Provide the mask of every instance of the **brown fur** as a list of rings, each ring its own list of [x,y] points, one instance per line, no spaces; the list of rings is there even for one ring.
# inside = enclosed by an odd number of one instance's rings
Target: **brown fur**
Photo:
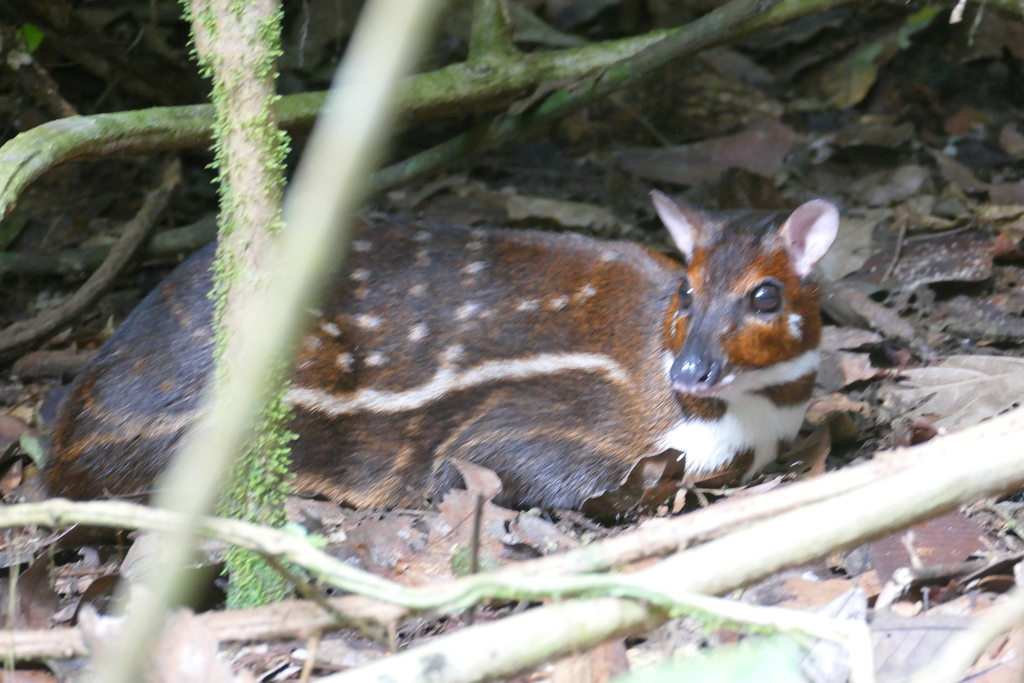
[[[719,420],[727,409],[723,400],[675,394],[665,366],[693,334],[701,334],[732,368],[764,367],[817,347],[820,331],[817,290],[793,275],[770,221],[705,225],[685,271],[695,292],[692,310],[680,311],[678,289],[685,269],[675,261],[632,244],[528,231],[475,230],[432,223],[375,219],[361,225],[344,271],[329,283],[322,310],[300,344],[288,401],[295,409],[290,428],[301,436],[293,445],[295,490],[361,506],[418,506],[458,482],[452,458],[479,463],[499,473],[505,488],[501,503],[570,507],[618,486],[640,458],[658,453],[662,436],[685,418]],[[147,494],[197,410],[212,358],[209,250],[179,268],[133,313],[80,376],[62,406],[52,434],[46,478],[52,493],[78,498]],[[749,291],[769,277],[783,284],[783,309],[774,315],[753,315],[749,309]],[[810,393],[812,374],[795,382],[762,392],[780,405],[795,405]],[[743,472],[753,455],[740,453],[727,470]],[[791,334],[789,315],[802,315],[800,335]]]
[[[618,485],[636,461],[656,450],[656,439],[683,416],[664,374],[662,325],[682,270],[677,263],[635,245],[529,231],[472,230],[429,223],[366,222],[357,235],[346,270],[330,283],[321,314],[301,343],[290,400],[296,408],[290,428],[300,435],[293,447],[296,490],[362,506],[417,505],[458,481],[449,459],[460,458],[487,465],[503,477],[506,504],[576,507],[586,498]],[[182,432],[161,433],[161,426],[193,416],[211,352],[208,328],[208,256],[175,272],[122,327],[78,380],[60,413],[50,446],[54,455],[46,474],[52,493],[80,498],[147,493],[156,472],[162,468]],[[322,411],[323,402],[293,399],[298,389],[335,400],[356,400],[369,389],[408,399],[418,387],[527,359],[566,357],[600,360],[597,368],[553,366],[521,379],[499,379],[456,388],[406,409],[366,408],[331,415]]]
[[[816,373],[810,373],[794,381],[765,388],[757,392],[770,400],[777,406],[783,407],[799,405],[810,400],[815,383]]]

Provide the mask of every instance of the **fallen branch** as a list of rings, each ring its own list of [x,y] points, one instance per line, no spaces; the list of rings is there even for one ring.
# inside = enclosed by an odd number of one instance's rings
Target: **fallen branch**
[[[1024,425],[1024,410],[1018,410],[969,429],[891,455],[878,467],[860,466],[748,499],[720,504],[734,511],[721,515],[712,514],[715,507],[690,515],[707,521],[689,526],[684,515],[677,526],[666,526],[650,534],[644,529],[596,545],[597,552],[584,548],[565,555],[571,560],[545,558],[427,588],[409,588],[358,569],[319,550],[306,540],[283,531],[227,519],[204,518],[201,533],[294,563],[331,586],[416,610],[458,611],[486,598],[527,599],[570,595],[574,591],[559,579],[570,573],[607,568],[611,561],[643,558],[637,546],[652,540],[661,551],[712,535],[751,517],[751,509],[758,515],[811,499],[818,501],[745,526],[644,570],[645,576],[657,576],[667,566],[687,565],[685,582],[693,592],[722,592],[752,582],[784,567],[819,557],[838,547],[860,543],[991,493],[1015,489],[1024,481],[1024,454],[999,445]],[[39,525],[58,527],[76,523],[117,528],[165,531],[176,529],[181,517],[168,511],[120,501],[75,502],[55,499],[0,508],[0,527]],[[690,569],[694,557],[727,552],[715,549],[756,539],[763,535],[757,546],[767,545],[757,557],[732,547],[726,570],[713,562],[702,569]],[[964,473],[959,448],[973,452],[971,472]],[[784,533],[780,524],[801,529],[801,534]],[[837,495],[836,489],[849,483],[858,487]],[[886,469],[891,473],[874,482],[866,481]],[[593,589],[581,581],[579,593]]]
[[[457,611],[487,598],[540,599],[600,594],[625,595],[644,601],[646,606],[621,600],[602,601],[610,610],[607,620],[570,636],[560,633],[562,616],[576,618],[574,608],[564,605],[534,609],[529,620],[510,619],[513,631],[526,623],[531,633],[540,628],[545,646],[520,662],[525,666],[592,645],[618,632],[638,632],[667,617],[668,610],[701,609],[701,598],[692,593],[719,593],[753,582],[783,568],[814,559],[840,547],[858,544],[995,492],[1016,489],[1024,482],[1024,454],[1017,446],[1024,423],[1024,410],[1017,410],[971,428],[891,455],[885,466],[893,473],[852,490],[744,527],[662,561],[646,570],[627,575],[557,576],[509,569],[424,588],[409,588],[360,571],[313,548],[305,539],[233,520],[204,519],[202,533],[292,561],[332,585],[414,610]],[[127,528],[170,529],[180,520],[169,512],[121,502],[75,503],[53,500],[0,509],[0,527],[36,524],[59,526],[75,522]],[[838,471],[813,481],[760,497],[788,497],[803,487],[825,492],[836,482],[851,482],[850,476]],[[395,681],[411,680],[400,664],[389,658],[357,670],[366,675],[393,675]],[[463,654],[464,641],[446,635],[427,646],[453,661]],[[499,663],[494,668],[476,671],[477,678],[456,678],[439,680],[474,680],[499,675]],[[964,468],[964,453],[971,453],[970,467]],[[422,655],[428,651],[419,648],[410,651]]]
[[[405,79],[398,106],[406,119],[433,118],[503,110],[549,83],[577,83],[551,95],[527,117],[504,118],[375,175],[370,187],[377,191],[439,167],[486,145],[505,139],[526,127],[540,125],[639,78],[666,61],[710,46],[728,43],[757,30],[772,27],[849,1],[841,0],[734,0],[725,17],[740,7],[749,7],[745,22],[722,21],[719,9],[709,18],[682,27],[568,49],[524,54],[513,50],[488,52],[482,57]],[[195,105],[73,117],[50,122],[20,134],[0,148],[0,217],[6,215],[25,186],[51,168],[67,161],[209,146],[214,120],[211,105]],[[280,125],[287,130],[311,125],[327,94],[320,92],[283,96],[274,108]],[[649,48],[656,48],[641,60],[623,63]]]
[[[282,639],[305,638],[311,633],[336,629],[346,625],[350,622],[390,624],[404,616],[405,611],[399,607],[368,601],[358,596],[347,596],[328,600],[330,611],[310,601],[287,600],[261,608],[207,612],[195,616],[221,642],[244,642]],[[19,661],[53,658],[57,659],[86,656],[90,651],[80,629],[72,627],[41,630],[0,630],[0,652]],[[344,614],[347,621],[341,622],[335,613]]]
[[[1024,410],[1019,409],[974,427],[907,450],[922,458],[917,464],[874,484],[762,521],[676,555],[629,576],[632,583],[672,595],[689,592],[720,593],[750,583],[782,569],[815,559],[835,549],[855,545],[993,493],[1018,489],[1024,482],[1024,451],[1018,447],[1024,427]],[[564,605],[536,608],[526,630],[503,630],[499,642],[506,645],[527,636],[536,645],[531,651],[519,651],[515,659],[522,671],[555,657],[589,648],[608,638],[610,630],[626,631],[665,617],[663,610],[650,605],[639,612],[626,613],[623,603],[607,603],[609,614],[588,625],[588,635],[567,640]],[[478,658],[473,646],[486,649],[482,641],[469,644],[455,634],[329,679],[336,683],[348,680],[389,680],[394,683],[419,680],[414,663],[428,661],[451,663],[452,674],[447,669],[435,679],[449,683],[479,681],[505,675],[504,663],[495,655],[493,664]],[[505,594],[506,586],[496,585],[494,576],[485,574],[467,579],[455,590],[438,585],[428,588],[437,600],[453,604],[471,605],[480,595]],[[544,576],[523,579],[534,590],[545,583]],[[475,666],[465,668],[458,662],[463,658],[472,658]]]
[[[42,276],[67,275],[75,276],[95,270],[106,258],[114,247],[108,246],[98,246],[47,252],[0,252],[0,275]],[[190,225],[162,231],[150,237],[138,253],[139,260],[149,261],[188,254],[215,239],[217,233],[216,216],[211,214]]]
[[[106,291],[143,244],[166,205],[174,188],[180,180],[180,162],[176,158],[165,165],[159,186],[147,195],[138,213],[125,227],[120,238],[103,263],[69,300],[52,310],[45,312],[30,320],[12,324],[0,332],[0,356],[9,355],[24,349],[57,331],[94,304]]]

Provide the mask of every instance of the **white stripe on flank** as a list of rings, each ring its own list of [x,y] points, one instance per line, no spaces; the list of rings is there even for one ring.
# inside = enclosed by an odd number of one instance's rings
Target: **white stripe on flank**
[[[470,389],[493,382],[545,376],[562,372],[580,371],[604,373],[612,382],[626,382],[628,373],[614,360],[604,354],[565,354],[551,353],[516,359],[484,362],[475,367],[462,370],[446,367],[439,369],[429,381],[417,387],[403,391],[384,391],[373,389],[362,389],[351,393],[336,395],[324,390],[308,388],[292,388],[284,399],[286,404],[310,410],[329,416],[336,416],[364,412],[395,413],[420,408],[439,399],[452,392]]]

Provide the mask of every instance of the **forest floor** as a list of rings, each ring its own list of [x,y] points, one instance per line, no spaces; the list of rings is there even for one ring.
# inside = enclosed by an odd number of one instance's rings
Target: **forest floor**
[[[468,225],[569,230],[611,239],[635,240],[668,254],[670,245],[647,197],[653,187],[710,211],[792,208],[813,197],[829,198],[843,210],[840,236],[819,270],[827,292],[822,365],[800,448],[749,485],[735,490],[688,486],[608,527],[573,511],[487,509],[505,524],[483,529],[485,554],[503,563],[564,551],[731,497],[751,495],[980,422],[1022,403],[1024,392],[1024,140],[1024,23],[994,14],[951,26],[945,13],[911,22],[902,6],[881,4],[829,12],[662,69],[653,77],[517,143],[481,155],[436,176],[374,197],[367,211]],[[1024,498],[988,501],[770,578],[745,590],[740,600],[836,615],[870,613],[879,681],[895,680],[916,669],[1015,584],[1014,569],[1024,556]],[[0,143],[62,114],[61,102],[81,114],[202,101],[205,89],[187,55],[187,27],[172,14],[177,3],[86,3],[79,7],[18,1],[0,9],[4,51],[42,26],[42,41],[31,55],[37,72],[0,68]],[[113,243],[159,174],[160,157],[144,156],[63,164],[32,184],[0,226],[3,286],[0,290],[0,326],[34,318],[69,298],[88,273],[60,267],[58,257]],[[23,433],[44,434],[63,392],[78,370],[140,300],[186,253],[170,253],[135,263],[89,313],[0,370],[0,493],[8,503],[40,497],[37,465],[17,447]],[[29,529],[8,535],[0,555],[1,585],[16,584],[12,601],[0,600],[0,612],[15,629],[44,629],[74,625],[84,602],[106,611],[133,535]],[[481,482],[467,482],[468,492],[452,491],[441,510],[354,510],[318,500],[291,499],[292,519],[327,539],[330,554],[397,581],[421,586],[465,572],[437,535],[470,519]],[[577,660],[548,665],[521,680],[591,681],[742,637],[732,629],[705,630],[690,619],[676,619],[640,639],[618,640],[592,652],[585,677]],[[323,636],[314,649],[306,640],[233,644],[230,662],[264,680],[296,680],[311,655],[318,676],[384,657],[394,645],[340,630]],[[351,17],[333,22],[288,22],[281,89],[296,91],[324,88]],[[532,38],[535,50],[566,41],[622,35],[671,18],[655,3],[604,2],[602,13],[587,17],[586,3],[565,3],[580,12],[551,18],[563,30]],[[190,226],[209,235],[217,199],[207,151],[183,151],[184,175],[157,231]],[[1024,630],[1018,628],[994,644],[978,666],[975,681],[1021,680],[1024,659],[1001,656],[1024,645]],[[404,133],[392,153],[396,159],[438,142],[464,126],[468,118],[417,125]],[[399,648],[463,627],[466,617],[408,621],[396,634]],[[215,566],[196,580],[209,586],[196,611],[223,608]],[[440,64],[462,50],[456,21],[430,58]],[[74,678],[71,667],[33,663],[33,680]],[[528,607],[498,603],[475,611],[478,623]],[[845,680],[841,662],[825,659],[816,681]],[[853,317],[843,297],[864,295],[875,305]],[[43,76],[56,86],[47,97],[37,90]],[[643,5],[643,22],[626,10]]]

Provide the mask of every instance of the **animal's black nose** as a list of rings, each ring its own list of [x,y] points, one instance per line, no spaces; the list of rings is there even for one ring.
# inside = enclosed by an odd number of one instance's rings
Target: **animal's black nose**
[[[712,354],[700,338],[696,335],[688,338],[680,352],[676,357],[670,371],[670,378],[675,389],[684,393],[706,391],[716,386],[721,377],[722,365]]]

